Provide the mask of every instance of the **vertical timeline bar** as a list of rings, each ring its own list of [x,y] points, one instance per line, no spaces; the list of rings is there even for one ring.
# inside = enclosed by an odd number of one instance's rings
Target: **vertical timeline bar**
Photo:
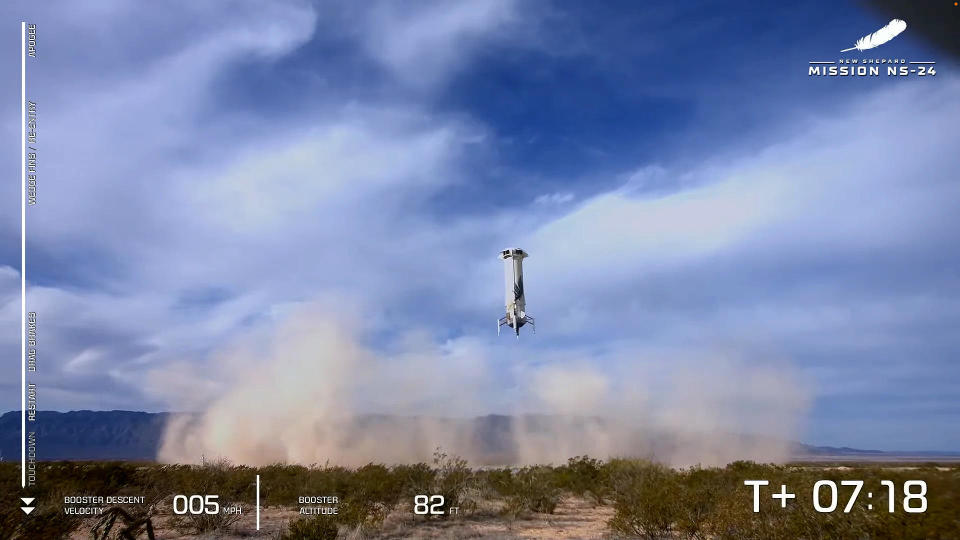
[[[20,270],[21,278],[21,396],[21,440],[22,444],[21,469],[21,482],[22,488],[26,488],[26,345],[25,339],[26,327],[26,280],[25,276],[26,268],[26,236],[25,232],[26,224],[26,102],[26,22],[22,20],[21,25],[21,266]]]

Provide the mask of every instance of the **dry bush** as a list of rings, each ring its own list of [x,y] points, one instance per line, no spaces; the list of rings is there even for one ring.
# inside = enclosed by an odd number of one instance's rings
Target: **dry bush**
[[[181,533],[192,534],[199,534],[228,531],[240,518],[240,514],[224,513],[224,508],[234,506],[236,500],[249,497],[248,491],[255,490],[255,485],[252,481],[254,476],[248,467],[234,467],[227,459],[220,459],[198,466],[192,466],[185,470],[175,469],[178,473],[188,472],[185,476],[177,475],[181,483],[172,493],[191,495],[218,495],[220,510],[217,514],[196,514],[190,513],[174,516],[171,520],[171,525]]]
[[[338,537],[339,527],[335,521],[325,516],[314,516],[312,517],[300,518],[290,523],[287,530],[276,536],[280,540],[334,540]]]
[[[374,528],[380,526],[388,513],[396,506],[401,496],[400,485],[396,478],[387,467],[377,464],[368,464],[354,471],[349,483],[348,491],[342,497],[338,510],[337,521],[342,524],[351,527],[359,527]]]
[[[597,504],[604,504],[612,493],[612,487],[610,483],[609,470],[603,461],[584,455],[569,458],[567,464],[556,468],[555,473],[559,487],[570,492],[575,495],[590,498]]]
[[[555,471],[550,466],[524,467],[516,472],[506,469],[490,471],[485,477],[489,485],[500,495],[506,498],[506,503],[502,512],[514,520],[525,512],[532,512],[553,514],[563,495]]]
[[[670,537],[676,523],[681,517],[678,501],[681,491],[680,484],[674,471],[664,466],[640,460],[612,460],[611,465],[611,478],[613,486],[615,515],[608,524],[616,532],[653,540]]]
[[[400,486],[400,490],[404,498],[411,499],[417,495],[429,494],[432,491],[437,480],[438,471],[432,468],[427,463],[418,463],[411,465],[395,465],[391,471],[396,478]]]
[[[171,525],[180,532],[186,534],[200,534],[216,532],[226,532],[239,520],[241,516],[237,514],[230,514],[222,512],[214,514],[193,514],[189,513],[182,516],[175,516],[171,521]]]
[[[476,484],[476,477],[473,471],[467,466],[467,461],[458,456],[450,456],[439,447],[434,451],[433,462],[434,468],[433,489],[427,492],[419,493],[425,495],[440,495],[444,497],[442,508],[443,514],[435,517],[444,518],[450,517],[450,508],[456,507],[465,512],[471,512],[475,506],[475,502],[464,497]]]

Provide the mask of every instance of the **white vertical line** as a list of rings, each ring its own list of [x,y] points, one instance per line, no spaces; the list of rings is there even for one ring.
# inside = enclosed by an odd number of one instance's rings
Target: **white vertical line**
[[[25,277],[26,245],[25,228],[26,224],[26,94],[25,64],[26,60],[26,22],[22,20],[21,25],[21,269],[21,336],[21,432],[22,446],[21,469],[21,480],[22,488],[26,487],[26,390],[26,344],[25,340],[26,328],[26,281]]]
[[[260,475],[256,475],[256,530],[260,531]]]

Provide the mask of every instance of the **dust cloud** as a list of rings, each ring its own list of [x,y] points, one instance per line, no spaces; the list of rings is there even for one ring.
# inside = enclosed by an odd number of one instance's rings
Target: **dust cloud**
[[[213,394],[196,412],[173,415],[166,429],[157,459],[170,463],[192,463],[219,458],[250,465],[277,463],[359,465],[371,462],[429,462],[436,446],[478,464],[560,463],[574,455],[648,457],[674,466],[724,464],[734,460],[781,461],[787,459],[808,404],[807,393],[785,363],[749,364],[732,357],[642,360],[651,353],[625,351],[602,363],[571,362],[569,352],[555,363],[548,352],[534,364],[503,368],[485,341],[465,339],[439,345],[423,334],[411,333],[386,349],[366,346],[353,325],[312,306],[294,311],[271,333],[258,333],[198,365],[181,364],[175,377],[169,371],[152,373],[152,380],[179,410],[198,402],[198,393]],[[185,381],[207,380],[200,390]],[[503,414],[488,414],[495,408]]]

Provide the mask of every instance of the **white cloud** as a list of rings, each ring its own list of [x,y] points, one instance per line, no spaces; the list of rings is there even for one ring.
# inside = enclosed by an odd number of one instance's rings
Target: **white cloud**
[[[562,217],[543,224],[522,241],[542,279],[529,285],[532,295],[538,286],[548,291],[570,291],[574,300],[608,291],[614,298],[621,289],[675,272],[709,282],[712,263],[741,260],[745,270],[760,264],[802,267],[810,261],[830,257],[840,261],[882,253],[898,257],[919,245],[946,247],[960,188],[947,179],[958,164],[949,147],[959,133],[948,119],[960,114],[960,107],[946,99],[960,84],[947,78],[936,87],[882,90],[836,119],[786,137],[784,141],[735,159],[725,167],[663,172],[660,168],[654,173],[709,179],[678,191],[651,194],[638,189],[636,174],[619,189],[593,196]],[[923,133],[922,137],[891,137],[892,133]],[[834,301],[832,294],[818,291],[817,300]],[[640,176],[650,178],[650,170],[645,168]],[[811,284],[822,277],[809,274]],[[557,305],[570,303],[568,294]],[[779,294],[767,297],[777,303]],[[557,298],[547,292],[545,299]]]
[[[214,225],[225,223],[235,232],[249,234],[297,223],[300,229],[312,229],[310,221],[318,221],[325,226],[335,225],[345,213],[353,213],[357,222],[381,219],[374,215],[364,215],[362,202],[389,191],[398,203],[414,192],[451,182],[450,161],[459,152],[458,126],[435,123],[420,127],[382,112],[372,111],[353,115],[340,121],[318,126],[306,134],[270,147],[252,149],[227,166],[226,170],[213,172],[211,180],[190,183],[184,186],[185,198],[195,195],[195,207],[207,209]]]
[[[363,39],[370,54],[390,70],[403,82],[415,87],[428,87],[443,80],[488,40],[516,20],[517,3],[512,0],[491,0],[482,2],[451,2],[435,1],[404,4],[381,2],[369,9]]]
[[[189,31],[176,27],[154,47],[146,47],[130,62],[112,66],[111,77],[99,82],[96,72],[80,74],[73,93],[53,80],[70,67],[51,57],[35,84],[44,107],[44,144],[60,150],[44,159],[43,197],[29,221],[32,253],[52,253],[65,267],[77,261],[90,267],[94,286],[71,283],[77,274],[48,265],[34,272],[65,273],[66,282],[48,286],[31,285],[30,308],[39,311],[45,336],[40,381],[64,389],[47,397],[44,407],[67,408],[96,402],[99,394],[89,383],[103,377],[132,408],[157,406],[157,392],[141,378],[150,368],[204,362],[209,350],[282,307],[340,290],[342,313],[409,296],[409,291],[451,283],[457,270],[436,261],[456,255],[454,235],[435,234],[432,220],[413,211],[439,188],[462,180],[456,162],[463,146],[483,143],[483,132],[465,121],[433,117],[414,105],[385,107],[348,103],[327,104],[275,129],[230,114],[216,115],[218,80],[236,61],[253,57],[269,63],[296,49],[312,35],[315,13],[309,5],[293,2],[262,7],[242,1],[220,18],[213,12],[183,14]],[[38,13],[35,19],[46,29],[75,24],[93,35],[92,25],[135,26],[150,14],[132,13],[117,4],[96,21],[76,12],[76,19],[63,20],[62,12]],[[411,38],[432,43],[482,35],[483,27],[457,18],[447,19],[454,27],[433,38],[429,29],[410,28]],[[19,320],[19,297],[11,284],[1,306],[11,324]],[[221,298],[189,306],[180,300],[204,288],[222,291]],[[117,47],[126,37],[133,47],[139,35],[116,34]],[[1,224],[6,231],[19,228],[12,216]],[[44,45],[53,50],[64,49],[52,36]],[[444,52],[444,67],[461,53]],[[57,401],[53,396],[68,396],[72,401]],[[68,45],[83,50],[85,42]]]
[[[574,195],[569,192],[556,192],[548,194],[540,195],[534,200],[534,204],[547,206],[556,205],[563,205],[574,200]]]

